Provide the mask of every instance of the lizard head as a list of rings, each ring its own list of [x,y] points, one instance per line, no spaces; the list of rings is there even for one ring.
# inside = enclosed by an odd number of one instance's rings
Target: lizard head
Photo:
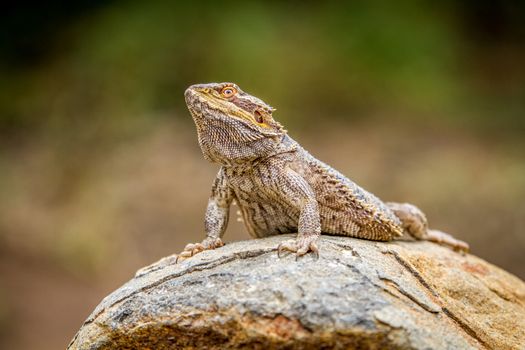
[[[274,109],[258,98],[250,95],[241,90],[238,86],[232,83],[212,83],[192,85],[185,91],[185,100],[197,128],[199,143],[206,159],[225,165],[250,161],[275,153],[278,148],[282,138],[286,132],[281,125],[273,119],[272,114]]]

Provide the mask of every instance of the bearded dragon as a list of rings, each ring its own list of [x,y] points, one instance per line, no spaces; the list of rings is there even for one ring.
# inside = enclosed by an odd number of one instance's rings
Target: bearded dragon
[[[429,230],[427,220],[423,212],[412,204],[403,203],[383,202],[328,165],[316,159],[291,138],[281,124],[273,119],[274,109],[260,99],[245,92],[232,82],[191,85],[185,92],[186,103],[196,125],[199,144],[205,159],[221,166],[213,184],[205,216],[205,226],[206,238],[200,243],[188,244],[176,259],[183,260],[206,249],[214,249],[223,245],[222,238],[228,223],[230,205],[235,201],[239,207],[246,227],[251,236],[258,237],[298,232],[296,239],[283,241],[277,248],[278,255],[288,250],[299,256],[312,252],[318,255],[318,241],[321,234],[347,236],[378,241],[390,241],[406,233],[416,239],[437,242],[461,251],[467,251],[469,245],[441,231]]]

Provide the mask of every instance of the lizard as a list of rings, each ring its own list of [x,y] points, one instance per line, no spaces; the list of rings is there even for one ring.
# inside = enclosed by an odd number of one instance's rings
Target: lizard
[[[289,136],[287,130],[272,117],[275,109],[260,99],[245,92],[233,83],[210,83],[191,85],[185,92],[185,102],[196,126],[199,145],[205,159],[221,165],[213,184],[204,219],[206,236],[201,243],[189,243],[177,257],[177,262],[186,259],[204,250],[214,249],[224,245],[222,239],[228,224],[230,207],[234,202],[238,205],[248,233],[255,238],[287,233],[297,233],[296,238],[284,241],[277,246],[278,256],[287,251],[295,253],[297,258],[310,252],[319,255],[318,241],[321,234],[337,235],[379,241],[389,241],[406,234],[418,240],[427,240],[448,246],[458,251],[468,251],[469,245],[444,232],[429,229],[426,215],[416,206],[406,203],[384,202],[337,171],[314,157]]]

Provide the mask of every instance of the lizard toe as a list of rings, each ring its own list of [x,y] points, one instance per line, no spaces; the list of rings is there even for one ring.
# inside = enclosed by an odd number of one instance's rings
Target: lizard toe
[[[281,257],[281,254],[285,251],[293,252],[297,252],[297,246],[296,241],[292,239],[293,240],[288,240],[283,242],[278,245],[277,249],[278,253],[278,257]]]
[[[319,249],[316,242],[312,242],[311,244],[310,242],[310,249],[315,256],[316,256],[316,260],[320,259],[319,258]]]
[[[277,249],[279,258],[283,252],[288,251],[296,254],[296,258],[303,256],[310,252],[314,253],[317,258],[319,257],[319,250],[316,242],[319,236],[302,236],[304,237],[299,237],[295,240],[288,240],[281,243]]]
[[[181,253],[182,254],[178,254],[175,260],[175,262],[176,264],[185,260],[190,256],[186,256]]]
[[[213,249],[224,246],[224,244],[221,238],[207,238],[202,241],[204,242],[197,244],[203,249],[200,251],[205,250]]]
[[[304,246],[302,246],[297,250],[296,255],[298,256],[302,256],[306,254],[310,250],[310,246],[308,245]]]
[[[194,245],[192,251],[193,254],[197,254],[197,253],[201,252],[206,249],[205,246],[204,247],[201,243],[197,243],[195,244]]]
[[[455,248],[455,250],[462,251],[460,252],[468,253],[470,249],[470,248],[469,244],[463,241],[459,240],[458,239]]]
[[[316,241],[317,243],[318,236],[316,235],[308,235],[297,239],[298,240],[297,245],[299,247],[297,251],[297,257],[302,256],[307,254],[307,253],[311,252],[315,254],[318,259],[319,255],[319,251]]]
[[[177,257],[175,263],[183,261],[190,257],[191,257],[205,250],[209,250],[224,246],[224,244],[220,238],[206,238],[200,243],[191,243],[186,245],[184,249]]]

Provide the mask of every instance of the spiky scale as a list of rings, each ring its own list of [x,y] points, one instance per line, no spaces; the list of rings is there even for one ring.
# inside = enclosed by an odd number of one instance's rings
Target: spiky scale
[[[230,202],[236,202],[248,232],[255,238],[298,231],[298,239],[282,243],[278,250],[290,250],[302,255],[309,251],[317,252],[317,239],[321,233],[344,235],[373,240],[386,241],[402,235],[404,231],[419,239],[435,240],[456,247],[465,247],[464,243],[441,235],[433,236],[428,233],[426,218],[422,212],[412,205],[393,203],[386,204],[331,167],[312,156],[287,134],[286,130],[271,117],[274,109],[258,98],[247,94],[233,83],[210,83],[190,86],[185,93],[186,102],[197,128],[199,144],[205,158],[222,166],[213,187],[205,219],[207,238],[199,246],[191,245],[183,254],[183,258],[205,249],[211,249],[222,244],[221,238],[227,226]]]

